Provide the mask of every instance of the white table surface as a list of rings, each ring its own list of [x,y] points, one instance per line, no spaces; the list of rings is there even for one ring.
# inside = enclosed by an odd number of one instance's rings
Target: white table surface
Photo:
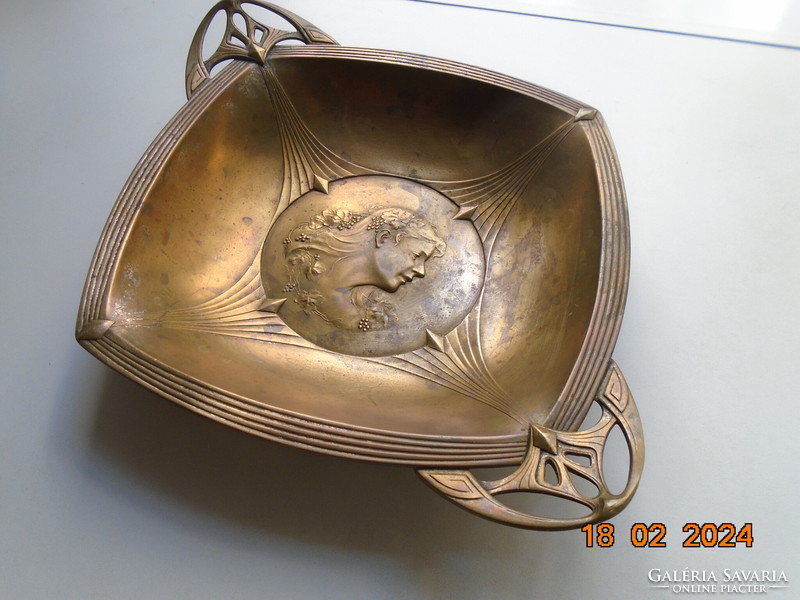
[[[90,2],[4,2],[0,8],[0,225],[3,331],[0,366],[0,597],[41,599],[392,598],[668,598],[675,593],[649,587],[648,570],[784,570],[790,589],[769,591],[776,598],[800,597],[800,528],[797,517],[800,344],[800,109],[800,51],[397,0],[286,0],[282,3],[346,44],[404,50],[476,64],[557,90],[600,108],[612,132],[627,184],[632,236],[631,284],[625,320],[615,355],[637,399],[645,429],[648,456],[642,484],[631,506],[614,520],[619,540],[612,548],[586,548],[582,532],[533,533],[499,526],[465,513],[429,491],[411,470],[334,459],[262,441],[193,415],[114,373],[81,349],[73,339],[74,318],[91,255],[116,195],[149,141],[183,103],[183,62],[195,28],[211,3],[187,0]],[[753,548],[682,549],[686,522],[753,523]],[[633,548],[626,537],[636,522],[666,524],[667,549]]]

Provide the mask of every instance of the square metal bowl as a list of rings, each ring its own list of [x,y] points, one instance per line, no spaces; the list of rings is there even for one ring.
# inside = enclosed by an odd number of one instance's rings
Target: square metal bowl
[[[521,527],[568,528],[613,515],[625,506],[636,489],[643,460],[641,426],[627,386],[611,357],[624,306],[628,273],[628,224],[621,176],[608,130],[596,110],[557,93],[492,72],[444,60],[392,51],[342,47],[312,24],[271,4],[226,0],[216,5],[202,22],[189,53],[186,83],[189,100],[151,144],[123,189],[102,236],[88,276],[77,324],[78,341],[100,360],[165,397],[217,421],[272,440],[333,455],[415,466],[426,481],[457,503],[489,518]],[[587,507],[584,517],[556,519],[526,515],[501,505],[495,496],[516,490],[555,495]],[[630,482],[621,494],[611,494],[602,475],[602,451],[610,430],[619,424],[631,449]],[[479,481],[465,468],[520,464],[518,471],[500,481]],[[260,23],[247,13],[247,5],[268,9],[290,22],[289,32]],[[225,21],[224,41],[209,58],[203,56],[204,37],[214,19]],[[600,421],[587,431],[574,432],[595,400],[604,408]],[[590,481],[597,494],[579,493],[572,477]],[[299,39],[308,45],[275,46],[286,39]],[[224,60],[230,63],[212,78],[211,70]]]

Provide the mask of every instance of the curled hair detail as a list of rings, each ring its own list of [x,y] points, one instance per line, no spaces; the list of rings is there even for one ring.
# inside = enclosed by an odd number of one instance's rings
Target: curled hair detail
[[[283,242],[288,281],[283,291],[294,295],[294,301],[299,304],[307,314],[316,314],[328,322],[347,328],[357,328],[363,331],[388,328],[395,322],[394,307],[388,299],[391,295],[368,284],[351,289],[350,303],[357,309],[360,319],[354,324],[337,323],[326,315],[322,306],[324,299],[318,288],[319,277],[333,269],[338,262],[358,256],[385,243],[400,244],[404,238],[419,239],[431,244],[432,250],[426,259],[444,256],[447,245],[431,224],[412,211],[403,208],[391,207],[360,212],[343,209],[326,209],[292,229]],[[367,293],[356,288],[367,288]]]

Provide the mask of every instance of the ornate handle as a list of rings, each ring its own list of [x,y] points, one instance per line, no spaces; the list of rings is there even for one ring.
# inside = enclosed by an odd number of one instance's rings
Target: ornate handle
[[[419,470],[419,475],[437,491],[458,505],[483,517],[505,524],[522,528],[555,530],[577,528],[589,523],[606,520],[618,514],[631,500],[638,486],[644,461],[644,447],[641,421],[629,389],[618,367],[612,362],[595,400],[603,409],[598,423],[585,431],[565,432],[532,425],[528,451],[522,463],[511,475],[497,481],[480,481],[469,471],[447,470]],[[584,518],[556,519],[528,515],[510,508],[498,501],[494,496],[513,492],[529,492],[554,496],[582,504],[591,510]],[[613,494],[609,490],[603,474],[603,450],[612,429],[618,425],[624,435],[630,455],[628,482],[621,494]],[[590,497],[578,491],[571,478],[577,476],[592,483],[598,490],[597,495]],[[558,482],[552,483],[545,480],[545,472],[548,465],[555,469]],[[589,464],[581,464],[576,457],[582,457]]]
[[[191,43],[186,68],[186,90],[188,99],[200,85],[209,78],[211,69],[222,61],[233,59],[242,59],[251,61],[264,65],[267,54],[272,47],[282,41],[292,39],[307,43],[337,44],[335,40],[311,23],[288,11],[272,4],[255,0],[221,0],[209,11],[201,22]],[[226,14],[226,25],[223,38],[215,52],[207,59],[203,60],[203,43],[210,24],[221,10]],[[243,8],[244,4],[254,5],[268,10],[283,18],[295,27],[295,31],[287,31],[267,26],[253,19]],[[235,16],[244,27],[237,25]]]

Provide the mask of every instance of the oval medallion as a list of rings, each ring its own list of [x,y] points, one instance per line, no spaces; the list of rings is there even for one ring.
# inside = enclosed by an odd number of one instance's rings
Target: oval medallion
[[[474,304],[483,285],[485,268],[482,243],[471,221],[456,219],[459,207],[442,194],[420,183],[393,176],[361,176],[332,181],[326,193],[314,189],[298,198],[279,217],[267,236],[262,250],[261,277],[267,298],[284,301],[277,312],[281,319],[298,334],[321,347],[341,353],[360,356],[388,356],[411,351],[425,345],[430,332],[444,336],[462,321]]]

